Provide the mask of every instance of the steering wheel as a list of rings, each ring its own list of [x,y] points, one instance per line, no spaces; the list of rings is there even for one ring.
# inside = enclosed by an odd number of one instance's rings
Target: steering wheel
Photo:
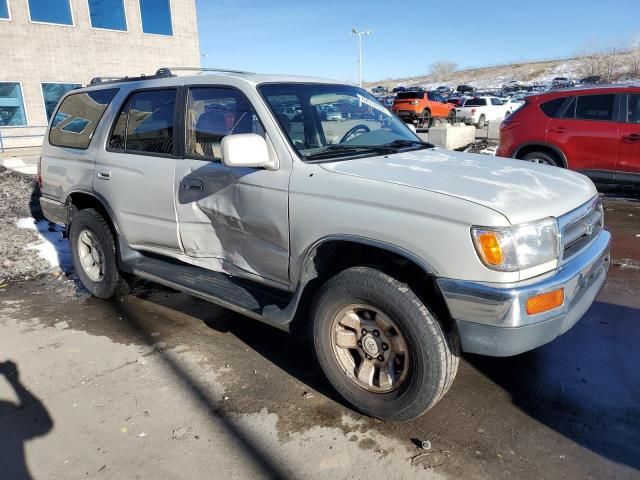
[[[358,124],[347,131],[341,139],[339,143],[341,144],[345,142],[356,132],[360,130],[362,130],[365,132],[370,132],[370,128],[367,125],[363,124]]]

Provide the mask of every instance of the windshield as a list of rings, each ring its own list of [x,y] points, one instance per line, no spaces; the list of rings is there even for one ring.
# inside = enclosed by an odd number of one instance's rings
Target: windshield
[[[400,148],[424,148],[431,145],[425,145],[407,126],[376,99],[363,89],[346,85],[318,84],[266,84],[259,87],[260,91],[292,145],[304,159],[313,160],[358,155],[378,155],[382,152],[389,153]]]

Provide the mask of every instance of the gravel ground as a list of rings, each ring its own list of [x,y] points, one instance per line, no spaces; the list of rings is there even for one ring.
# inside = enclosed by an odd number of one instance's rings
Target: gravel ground
[[[51,269],[47,261],[38,256],[37,252],[26,250],[25,247],[38,241],[37,233],[33,230],[18,228],[15,223],[21,218],[32,217],[39,219],[43,218],[39,207],[38,198],[39,194],[34,176],[19,173],[0,166],[0,286],[8,280],[25,279],[43,273]]]

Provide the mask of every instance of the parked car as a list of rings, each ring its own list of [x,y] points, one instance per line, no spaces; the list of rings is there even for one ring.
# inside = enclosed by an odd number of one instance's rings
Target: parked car
[[[446,103],[453,105],[455,107],[459,107],[463,106],[465,101],[468,97],[448,97],[450,98],[446,99]]]
[[[376,86],[371,89],[371,92],[374,94],[386,94],[387,92],[387,88],[383,86]]]
[[[435,91],[441,95],[445,96],[449,95],[454,91],[451,87],[446,85],[442,85],[442,86],[437,87]]]
[[[574,81],[566,77],[555,77],[552,81],[552,88],[564,88],[573,86],[575,83]]]
[[[522,86],[520,82],[516,80],[510,80],[512,81],[505,82],[502,86],[502,90],[505,91],[512,91],[519,90],[523,87]]]
[[[406,92],[407,88],[403,86],[399,86],[392,89],[392,93]]]
[[[39,173],[42,208],[47,219],[65,226],[78,280],[96,297],[106,299],[124,294],[135,276],[205,299],[283,330],[308,330],[316,360],[337,392],[361,412],[387,420],[407,420],[426,412],[441,400],[453,383],[462,351],[493,356],[513,356],[548,342],[572,327],[593,302],[604,283],[609,263],[610,235],[603,227],[602,207],[592,181],[573,172],[511,160],[437,149],[425,142],[363,89],[329,80],[294,76],[227,73],[175,77],[168,68],[153,76],[92,82],[92,86],[65,94],[45,134]],[[367,104],[382,120],[331,123],[321,122],[313,109],[326,104],[356,107]],[[288,106],[301,111],[300,120],[281,113]]]
[[[383,104],[387,107],[392,107],[396,97],[395,95],[388,95],[384,97]]]
[[[343,118],[342,114],[339,109],[333,108],[331,108],[326,111],[326,120],[329,121],[338,121],[343,120]]]
[[[551,92],[526,98],[526,104],[502,122],[498,155],[517,158],[579,171],[601,183],[640,185],[640,86],[619,86],[584,87]]]
[[[430,91],[417,90],[398,93],[395,99],[391,110],[398,115],[401,119],[407,123],[415,123],[422,127],[428,127],[432,125],[433,119],[447,119],[456,117],[453,105],[446,103],[443,97],[436,92]]]
[[[507,114],[509,110],[498,97],[494,97],[485,96],[483,97],[474,97],[467,100],[462,107],[456,108],[456,117],[463,118],[464,122],[468,124],[473,124],[478,128],[484,128],[487,122],[502,120]]]
[[[506,115],[509,115],[515,111],[519,108],[524,104],[524,99],[521,100],[513,98],[515,99],[501,99],[502,102],[505,107]]]
[[[593,76],[588,76],[581,79],[580,80],[579,82],[581,85],[594,84],[600,83],[601,79],[602,78],[598,75],[591,75]]]
[[[469,93],[474,93],[475,91],[475,87],[468,85],[466,85],[462,84],[464,85],[459,85],[456,87],[456,91],[462,94]]]

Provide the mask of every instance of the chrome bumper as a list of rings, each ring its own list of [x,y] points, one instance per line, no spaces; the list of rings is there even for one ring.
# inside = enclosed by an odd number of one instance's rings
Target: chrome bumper
[[[603,229],[589,246],[552,274],[509,285],[487,284],[443,278],[437,280],[451,315],[457,323],[463,350],[467,352],[493,356],[511,356],[533,349],[550,341],[571,328],[584,314],[594,301],[604,284],[610,261],[611,234]],[[563,306],[541,314],[531,315],[526,314],[526,300],[533,296],[558,289],[563,287],[565,297]]]

